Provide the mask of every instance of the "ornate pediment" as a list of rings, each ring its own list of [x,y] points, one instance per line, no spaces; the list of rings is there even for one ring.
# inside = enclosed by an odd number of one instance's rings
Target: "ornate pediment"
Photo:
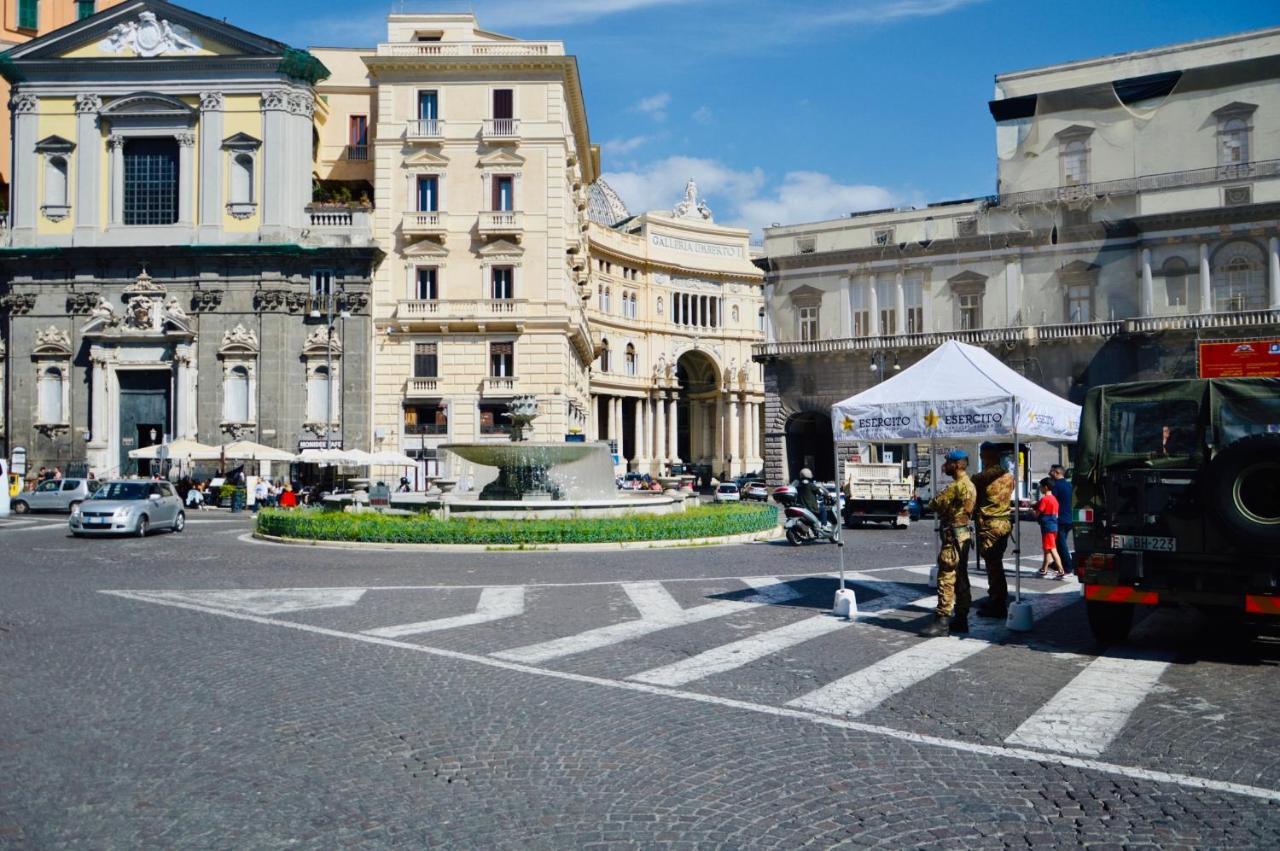
[[[262,141],[242,131],[224,139],[222,143],[222,147],[227,150],[242,151],[253,151],[258,149],[262,146]]]
[[[435,259],[442,260],[448,256],[448,249],[433,239],[425,238],[409,245],[402,252],[405,257],[420,259]]]
[[[36,153],[53,154],[70,154],[76,147],[75,143],[63,137],[56,135],[51,135],[36,143],[35,147]]]
[[[69,357],[72,352],[70,334],[54,325],[50,325],[47,329],[37,332],[32,355]]]
[[[104,39],[98,42],[98,50],[105,54],[143,57],[147,58],[166,55],[192,55],[201,53],[203,46],[199,37],[186,27],[158,17],[153,11],[141,11],[135,19],[129,19],[115,25]]]
[[[117,120],[125,118],[176,118],[183,119],[185,123],[193,122],[197,114],[196,110],[177,98],[153,92],[140,92],[113,100],[102,109],[101,115],[108,120]]]
[[[164,296],[167,291],[164,284],[154,281],[144,267],[133,283],[126,287],[123,294],[126,298],[139,295],[153,296],[158,295]]]
[[[972,270],[966,270],[947,279],[947,284],[954,288],[977,287],[985,286],[988,277]]]
[[[223,334],[218,354],[222,356],[231,355],[256,355],[260,349],[258,339],[252,330],[247,328],[242,324],[238,324]]]
[[[340,355],[343,349],[340,337],[332,332],[331,328],[326,325],[319,325],[306,338],[303,349],[304,356],[323,356],[327,354]]]
[[[517,154],[506,149],[502,149],[480,157],[479,162],[480,167],[488,169],[497,168],[519,168],[525,164],[525,159]]]
[[[408,169],[419,168],[445,168],[449,163],[449,159],[446,157],[425,149],[419,151],[414,155],[403,160],[403,166]]]
[[[479,257],[489,260],[518,260],[523,256],[523,250],[519,245],[511,241],[503,239],[498,239],[487,243],[475,252]]]

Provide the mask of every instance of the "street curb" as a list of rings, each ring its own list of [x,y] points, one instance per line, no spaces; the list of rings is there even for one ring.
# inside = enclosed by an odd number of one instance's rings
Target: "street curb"
[[[782,526],[773,529],[736,535],[708,538],[585,544],[532,544],[528,545],[510,544],[428,544],[381,542],[328,541],[312,539],[297,539],[254,532],[252,536],[255,540],[283,545],[346,549],[382,549],[396,551],[417,552],[422,551],[468,553],[521,552],[616,552],[655,549],[708,547],[770,542],[783,536]]]

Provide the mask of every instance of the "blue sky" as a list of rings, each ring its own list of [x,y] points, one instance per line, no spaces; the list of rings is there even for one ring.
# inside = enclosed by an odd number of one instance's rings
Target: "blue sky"
[[[818,220],[857,210],[991,194],[995,181],[994,130],[987,108],[996,73],[1280,24],[1280,7],[1273,2],[1089,0],[1052,4],[1035,0],[478,0],[467,2],[348,0],[339,7],[306,0],[186,0],[184,5],[295,45],[369,46],[384,38],[387,11],[475,11],[483,27],[523,38],[561,40],[579,58],[593,139],[604,146],[604,172],[634,212],[674,205],[688,176],[696,177],[718,220],[752,227]]]

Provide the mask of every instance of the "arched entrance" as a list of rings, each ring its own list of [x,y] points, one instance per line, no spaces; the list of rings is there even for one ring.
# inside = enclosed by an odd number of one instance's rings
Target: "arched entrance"
[[[676,377],[678,386],[676,401],[677,414],[676,447],[679,457],[684,463],[707,475],[719,475],[727,463],[722,446],[721,428],[724,418],[724,406],[721,397],[720,369],[707,353],[697,350],[690,350],[677,359]]]
[[[786,423],[786,436],[787,476],[794,481],[802,468],[808,467],[819,481],[834,481],[834,441],[830,418],[824,414],[811,412],[793,415]]]

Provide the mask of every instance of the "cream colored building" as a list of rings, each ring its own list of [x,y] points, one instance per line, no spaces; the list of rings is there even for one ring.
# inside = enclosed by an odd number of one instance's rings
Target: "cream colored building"
[[[371,52],[315,51],[335,72],[319,91],[329,101],[330,119],[320,131],[320,176],[350,185],[366,179],[374,187],[375,231],[386,254],[374,284],[374,449],[398,449],[432,458],[434,446],[450,441],[508,439],[507,403],[517,395],[536,395],[540,410],[531,438],[550,441],[587,429],[589,368],[595,354],[586,319],[586,188],[598,175],[598,151],[590,142],[576,61],[559,42],[519,40],[481,30],[470,14],[392,14],[388,19],[388,40]],[[359,114],[369,120],[367,140],[359,136]]]
[[[613,442],[621,469],[660,475],[681,464],[721,478],[761,469],[761,428],[764,398],[761,367],[751,361],[751,346],[763,340],[763,276],[752,262],[747,231],[716,224],[691,180],[676,209],[630,216],[613,190],[601,181],[591,187],[589,250],[594,288],[587,312],[599,355],[592,369],[589,437]]]
[[[1195,376],[1197,340],[1274,335],[1280,330],[1280,196],[1280,32],[1278,28],[999,75],[990,111],[996,122],[998,185],[994,196],[767,229],[769,342],[756,348],[769,389],[766,445],[768,478],[782,481],[810,457],[831,470],[830,405],[876,382],[896,366],[905,367],[947,338],[983,345],[1044,386],[1077,402],[1094,385],[1147,378]]]

